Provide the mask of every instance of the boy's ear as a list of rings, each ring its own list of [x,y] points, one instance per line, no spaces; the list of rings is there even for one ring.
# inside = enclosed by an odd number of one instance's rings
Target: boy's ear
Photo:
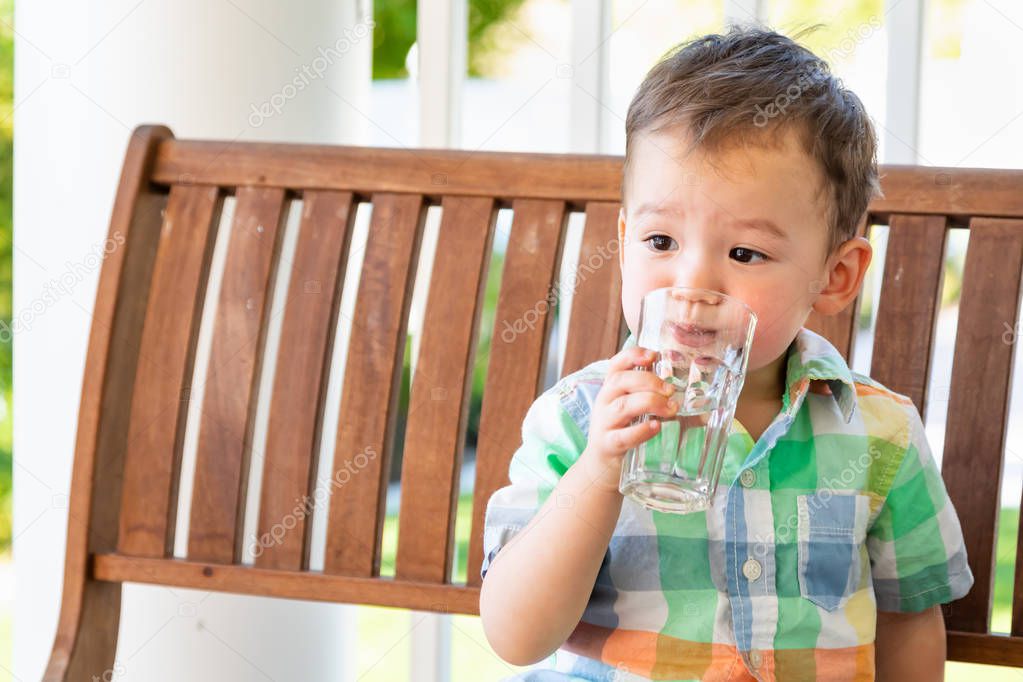
[[[824,282],[817,283],[822,287],[811,309],[825,316],[835,315],[845,309],[856,297],[860,289],[866,271],[872,258],[872,248],[869,241],[863,237],[853,237],[840,245],[829,258],[824,273]]]

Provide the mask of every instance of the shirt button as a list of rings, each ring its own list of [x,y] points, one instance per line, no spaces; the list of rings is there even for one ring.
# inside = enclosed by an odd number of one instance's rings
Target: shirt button
[[[743,469],[740,475],[740,481],[743,486],[747,488],[753,487],[756,481],[756,475],[754,471],[750,469]]]
[[[760,666],[762,662],[762,658],[761,653],[757,650],[752,650],[749,654],[750,665],[755,668]]]
[[[761,575],[762,568],[760,562],[753,558],[748,558],[744,563],[742,569],[744,576],[746,577],[751,581],[757,580]]]

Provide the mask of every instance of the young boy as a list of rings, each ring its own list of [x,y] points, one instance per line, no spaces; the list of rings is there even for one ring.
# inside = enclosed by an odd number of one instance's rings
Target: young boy
[[[631,334],[618,354],[571,374],[538,397],[523,421],[522,442],[509,467],[510,484],[493,493],[487,507],[480,607],[485,632],[494,650],[508,662],[528,666],[556,652],[550,671],[529,670],[516,680],[942,680],[946,637],[939,604],[961,598],[973,584],[959,522],[927,443],[921,418],[911,400],[848,368],[841,354],[824,338],[802,327],[811,311],[835,315],[854,301],[871,258],[870,242],[856,234],[871,198],[879,193],[875,133],[862,104],[811,52],[768,30],[733,28],[725,35],[709,35],[680,46],[650,71],[630,104],[619,231],[623,307]],[[705,287],[745,300],[759,318],[715,500],[710,510],[680,516],[648,510],[616,490],[623,454],[655,433],[656,420],[630,425],[642,413],[672,414],[664,384],[649,368],[653,356],[635,343],[640,301],[645,292],[664,286]]]

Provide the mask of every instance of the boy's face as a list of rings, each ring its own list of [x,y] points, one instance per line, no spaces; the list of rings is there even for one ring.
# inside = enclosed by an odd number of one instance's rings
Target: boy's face
[[[805,321],[826,281],[826,210],[823,197],[816,198],[823,176],[813,160],[799,146],[793,133],[784,132],[778,148],[745,147],[706,153],[699,149],[683,158],[686,141],[677,129],[641,135],[635,140],[625,203],[619,219],[620,259],[623,284],[623,307],[630,331],[637,333],[642,296],[653,289],[670,286],[700,287],[721,292],[744,301],[758,316],[753,346],[749,353],[748,369],[750,373],[771,363],[783,354]],[[771,222],[781,234],[776,234],[749,221]]]

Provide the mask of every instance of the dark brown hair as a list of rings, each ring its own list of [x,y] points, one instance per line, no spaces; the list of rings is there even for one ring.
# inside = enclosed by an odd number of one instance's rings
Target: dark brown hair
[[[854,235],[872,197],[881,195],[876,160],[877,136],[861,100],[831,73],[827,62],[792,39],[762,27],[733,25],[725,35],[709,34],[680,44],[668,52],[648,73],[630,103],[626,121],[626,148],[622,190],[624,202],[631,155],[636,134],[683,126],[690,140],[687,152],[699,148],[716,150],[749,143],[765,146],[780,139],[785,127],[795,129],[806,153],[818,162],[826,183],[819,189],[827,193],[828,239],[827,254]],[[797,33],[796,38],[818,27],[814,26]]]

